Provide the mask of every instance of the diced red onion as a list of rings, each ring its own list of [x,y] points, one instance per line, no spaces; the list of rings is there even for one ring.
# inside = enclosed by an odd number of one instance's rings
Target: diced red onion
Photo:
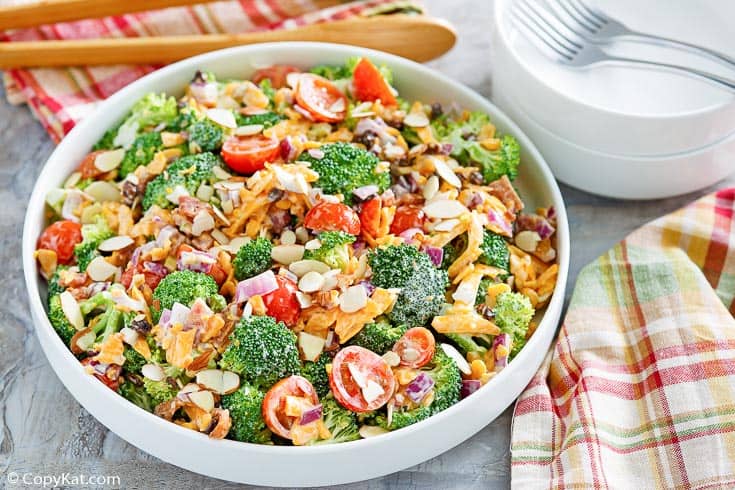
[[[257,295],[265,295],[279,288],[273,271],[269,270],[256,276],[239,282],[236,289],[235,300],[236,303],[241,303],[246,301],[251,297]]]
[[[110,288],[111,284],[110,282],[92,282],[88,287],[89,296],[91,297],[100,292],[106,291]]]
[[[355,255],[359,255],[360,254],[365,250],[366,246],[366,242],[362,240],[356,240],[352,245]]]
[[[172,306],[170,318],[170,324],[175,324],[179,323],[182,324],[186,324],[190,315],[191,311],[189,308],[182,304],[177,302]]]
[[[460,394],[461,400],[469,396],[476,391],[480,389],[482,383],[478,380],[471,379],[469,380],[463,380],[462,382]]]
[[[156,239],[156,244],[160,247],[164,247],[167,241],[172,238],[174,234],[178,233],[177,229],[173,226],[167,225],[160,230]]]
[[[509,334],[505,333],[502,333],[495,337],[493,344],[493,350],[495,351],[497,346],[503,346],[507,349],[509,354],[511,347],[511,339]],[[508,358],[508,354],[499,358],[496,356],[495,362],[495,366],[496,370],[502,369],[507,366]]]
[[[538,233],[541,239],[549,238],[555,232],[555,228],[551,225],[547,219],[537,214],[520,214],[516,222],[517,232],[527,230],[534,231]]]
[[[142,254],[146,253],[155,248],[156,244],[155,242],[149,242],[136,248],[133,252],[131,259],[131,265],[134,267],[138,265],[139,259]]]
[[[451,143],[444,143],[442,144],[441,145],[440,154],[447,155],[451,154],[451,153],[453,149],[453,144]]]
[[[303,412],[301,418],[299,422],[300,425],[306,425],[310,423],[314,422],[318,420],[322,417],[322,406],[323,405],[319,404]]]
[[[549,220],[555,220],[556,218],[556,211],[554,206],[552,204],[547,210],[546,214],[546,218]]]
[[[404,239],[407,243],[414,243],[414,239],[417,234],[422,233],[424,231],[418,228],[409,228],[400,233],[399,236]]]
[[[361,118],[355,128],[355,134],[359,136],[370,131],[374,132],[380,139],[381,143],[394,143],[397,139],[388,132],[388,125],[380,118]]]
[[[430,258],[433,264],[437,267],[441,266],[443,259],[443,249],[439,247],[431,246],[425,246],[424,251]]]
[[[143,262],[143,269],[146,271],[151,272],[159,276],[163,277],[167,275],[169,271],[166,267],[159,263],[148,261]]]
[[[410,399],[416,403],[420,403],[427,394],[431,391],[434,386],[435,382],[430,376],[423,372],[420,372],[416,378],[406,387],[406,392]]]
[[[358,283],[364,287],[368,296],[372,295],[376,288],[371,282],[367,280],[363,280]]]
[[[271,226],[273,233],[279,234],[287,227],[291,224],[291,217],[290,213],[286,210],[276,210],[269,215]]]
[[[496,225],[508,236],[512,236],[512,226],[504,216],[494,209],[489,209],[488,214],[489,222]]]
[[[159,321],[160,325],[167,325],[170,323],[171,317],[171,310],[169,309],[164,309],[161,314]]]
[[[292,144],[290,136],[286,136],[280,143],[280,149],[281,157],[286,161],[292,161],[296,156],[296,147]]]
[[[373,196],[378,194],[379,190],[377,185],[371,184],[373,185],[368,185],[356,188],[352,191],[355,196],[359,199],[364,201]]]
[[[216,262],[215,257],[205,252],[197,251],[186,251],[181,253],[177,261],[177,270],[190,270],[196,272],[209,273]]]

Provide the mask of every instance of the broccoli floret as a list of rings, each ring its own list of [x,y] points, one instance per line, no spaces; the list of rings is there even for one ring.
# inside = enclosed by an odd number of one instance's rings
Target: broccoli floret
[[[268,388],[280,380],[293,374],[298,374],[301,370],[301,366],[296,335],[283,324],[268,316],[251,316],[242,318],[230,336],[230,343],[220,359],[220,367],[234,372],[240,375],[253,385],[257,387]]]
[[[144,128],[157,125],[163,123],[170,123],[178,114],[176,98],[160,94],[150,93],[136,103],[133,107],[129,115],[117,130],[113,143],[114,147],[126,147],[131,143],[135,136],[141,133]]]
[[[322,145],[320,148],[323,153],[323,157],[318,159],[307,153],[302,154],[300,160],[310,162],[311,168],[320,176],[314,186],[321,188],[326,194],[342,194],[346,203],[350,204],[353,198],[352,191],[360,187],[368,185],[377,185],[380,194],[387,189],[391,183],[390,172],[377,173],[377,168],[379,161],[378,157],[372,153],[347,143],[339,142]]]
[[[529,299],[521,293],[515,292],[505,292],[497,295],[495,307],[493,309],[495,323],[503,332],[511,335],[512,339],[511,357],[515,356],[526,343],[526,336],[529,325],[534,315],[535,311]]]
[[[244,382],[237,391],[222,397],[221,404],[223,408],[229,410],[232,423],[228,436],[233,439],[244,442],[267,444],[271,443],[271,433],[268,429],[262,417],[262,405],[265,394],[258,389]]]
[[[130,381],[126,381],[120,385],[118,391],[122,396],[138,406],[151,413],[155,407],[155,404],[152,398],[148,393],[143,386],[137,386]]]
[[[147,364],[147,360],[139,353],[131,347],[126,347],[123,353],[125,360],[123,367],[127,372],[132,373],[139,374],[141,371],[143,365]]]
[[[507,243],[501,235],[485,230],[483,237],[483,241],[480,247],[482,251],[482,253],[478,260],[483,264],[500,268],[506,271],[509,271],[510,254]]]
[[[446,270],[456,261],[460,254],[460,251],[451,243],[447,243],[443,248],[443,255],[442,262],[440,268]]]
[[[219,150],[222,146],[224,137],[224,133],[221,127],[208,119],[203,119],[196,122],[189,127],[189,139],[191,151],[201,152],[199,151],[211,152]]]
[[[322,440],[314,440],[308,444],[312,445],[331,444],[352,441],[360,438],[357,420],[355,413],[340,406],[332,396],[321,399],[324,424],[331,434],[331,438]]]
[[[329,231],[319,234],[320,248],[313,250],[306,250],[303,258],[315,260],[323,262],[333,269],[340,269],[344,271],[350,259],[349,246],[356,240],[355,236],[346,233],[341,231]]]
[[[262,125],[266,128],[272,127],[286,117],[274,112],[266,112],[260,114],[250,115],[236,114],[236,119],[238,126]],[[266,81],[264,80],[261,84]]]
[[[126,151],[119,168],[119,177],[124,178],[140,166],[148,164],[153,158],[155,154],[163,148],[163,145],[160,133],[156,132],[147,132],[137,137]]]
[[[207,274],[185,270],[172,272],[162,279],[156,288],[153,293],[154,306],[150,309],[153,316],[153,320],[157,322],[163,309],[171,309],[176,302],[180,303],[186,306],[190,306],[198,297],[207,300],[218,295],[218,288],[217,284],[212,277]],[[155,306],[156,301],[159,307]]]
[[[186,130],[193,124],[198,120],[197,114],[192,108],[187,106],[181,109],[176,117],[170,122],[166,125],[166,130],[174,132],[180,132]]]
[[[417,423],[448,408],[459,401],[461,384],[461,374],[454,360],[438,348],[431,362],[421,370],[429,375],[434,381],[434,398],[430,406],[420,406],[411,410],[399,409],[394,411],[391,423],[387,425],[387,419],[382,414],[377,417],[378,424],[387,429],[396,430]]]
[[[93,223],[83,225],[81,230],[83,241],[75,246],[74,253],[80,271],[85,271],[90,262],[99,255],[98,246],[105,240],[115,235],[107,222],[100,214]]]
[[[258,85],[259,87],[269,100],[269,108],[274,106],[276,90],[274,89],[271,80],[268,78],[264,78]]]
[[[200,154],[184,156],[176,160],[167,168],[165,172],[159,175],[147,184],[141,206],[146,210],[155,204],[162,208],[170,208],[175,205],[167,198],[177,186],[184,187],[190,195],[194,195],[201,184],[214,180],[213,168],[221,163],[220,158],[211,153],[206,152]]]
[[[94,324],[92,330],[97,334],[95,343],[100,344],[106,341],[109,336],[119,331],[122,327],[123,314],[120,310],[116,309],[114,303],[110,301],[105,312],[98,316],[96,320],[89,321]]]
[[[344,65],[319,65],[314,67],[309,70],[312,73],[316,74],[333,81],[351,79],[353,76],[355,68],[360,61],[362,57],[349,57]],[[379,65],[378,69],[388,84],[392,84],[393,80],[393,75],[391,69],[384,65]]]
[[[158,381],[154,381],[148,378],[144,378],[144,386],[145,390],[150,396],[155,406],[170,400],[177,395],[178,391],[174,386],[165,379]]]
[[[465,357],[471,353],[477,354],[480,357],[484,356],[492,342],[487,336],[473,336],[470,334],[444,334],[458,349]]]
[[[255,240],[253,240],[240,247],[232,263],[234,270],[235,277],[239,280],[243,280],[257,275],[270,269],[272,265],[271,255],[272,249],[272,244],[266,237],[260,237]]]
[[[326,396],[330,392],[329,377],[326,366],[332,362],[332,358],[325,353],[322,353],[316,362],[305,361],[301,371],[301,376],[302,376],[311,382],[320,398]]]
[[[48,315],[50,322],[54,329],[62,339],[66,345],[69,345],[71,339],[77,331],[70,323],[67,319],[62,309],[61,304],[60,295],[56,294],[49,298],[49,308]]]
[[[381,355],[392,349],[394,345],[409,328],[402,325],[394,326],[385,320],[365,325],[349,342],[349,345],[356,345],[367,349]]]
[[[401,244],[378,249],[370,254],[368,261],[373,273],[372,281],[374,285],[383,288],[397,288],[401,289],[395,304],[387,316],[395,324],[405,325],[410,328],[423,325],[440,312],[445,300],[445,292],[448,282],[448,277],[446,271],[436,268],[427,254],[408,244]]]
[[[69,268],[64,265],[59,265],[51,276],[48,281],[47,288],[47,299],[49,299],[53,296],[58,295],[66,289],[65,287],[61,286],[60,281],[60,272]]]
[[[480,282],[476,296],[475,301],[475,305],[479,305],[485,303],[488,289],[490,285],[495,282],[491,279],[487,278],[483,278]]]
[[[490,124],[490,119],[486,114],[479,112],[471,112],[466,120],[458,121],[446,116],[436,118],[432,123],[432,127],[437,138],[443,142],[452,143],[451,155],[464,165],[477,166],[481,168],[485,182],[491,182],[506,174],[512,181],[517,175],[520,160],[520,147],[514,137],[507,135],[501,136],[498,150],[487,150],[478,139],[483,127]]]

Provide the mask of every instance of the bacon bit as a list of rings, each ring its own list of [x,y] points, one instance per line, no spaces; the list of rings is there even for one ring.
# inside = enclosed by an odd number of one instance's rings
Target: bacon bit
[[[210,212],[212,208],[208,203],[205,203],[196,198],[188,196],[181,196],[179,199],[179,203],[178,212],[185,217],[192,219],[201,211]]]
[[[117,333],[109,336],[99,347],[99,353],[94,358],[94,360],[103,364],[111,364],[122,365],[126,359],[123,357],[124,346],[121,333]]]
[[[495,180],[487,185],[487,189],[489,193],[499,199],[505,206],[510,213],[514,215],[523,210],[524,204],[513,187],[511,182],[505,174],[499,179]]]

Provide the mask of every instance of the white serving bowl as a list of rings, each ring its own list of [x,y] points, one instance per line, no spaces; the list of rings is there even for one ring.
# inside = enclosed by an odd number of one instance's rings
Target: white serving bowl
[[[521,109],[517,99],[513,99],[498,91],[492,100],[503,110],[530,136],[544,156],[559,181],[588,192],[608,197],[623,199],[658,199],[688,193],[714,184],[735,172],[733,157],[735,153],[735,132],[724,140],[693,151],[659,156],[629,156],[602,152],[583,147],[560,136],[533,119]]]
[[[165,461],[195,472],[231,481],[262,485],[291,486],[331,485],[367,479],[394,472],[424,461],[452,448],[477,432],[501,413],[517,397],[539,367],[553,339],[562,309],[569,262],[569,231],[563,200],[549,168],[531,142],[510,119],[485,99],[464,86],[426,67],[392,55],[347,46],[313,43],[275,43],[240,47],[210,53],[179,62],[155,72],[126,87],[103,103],[97,112],[78,125],[59,145],[42,170],[29,201],[23,236],[23,262],[31,309],[40,343],[54,371],[80,404],[109,429],[137,447]],[[515,360],[478,392],[438,415],[407,428],[369,439],[327,446],[303,447],[263,446],[226,440],[211,440],[206,436],[170,423],[137,407],[89,376],[55,333],[46,316],[41,296],[44,290],[33,255],[36,240],[44,226],[44,199],[47,192],[60,184],[107,129],[123,117],[136,100],[148,93],[164,91],[178,95],[197,69],[211,70],[220,77],[246,77],[257,67],[283,63],[306,67],[321,63],[342,63],[347,57],[364,55],[393,69],[398,90],[408,98],[447,103],[456,102],[462,107],[484,111],[490,114],[498,128],[517,137],[523,149],[523,165],[517,184],[530,209],[554,204],[558,217],[557,233],[559,270],[558,281],[549,305],[534,335]]]
[[[713,84],[680,73],[625,65],[607,65],[584,69],[573,69],[555,62],[532,41],[525,31],[519,29],[509,13],[516,0],[497,0],[494,5],[492,55],[493,65],[493,87],[506,96],[512,96],[521,109],[542,126],[576,145],[598,152],[635,157],[669,155],[698,150],[724,140],[735,132],[735,94]],[[735,56],[735,46],[732,42],[732,19],[735,14],[735,3],[712,0],[693,2],[686,0],[586,0],[635,29],[706,46]],[[673,62],[712,71],[731,78],[733,72],[715,63],[681,51],[648,46],[640,43],[618,43],[608,48],[615,54]]]

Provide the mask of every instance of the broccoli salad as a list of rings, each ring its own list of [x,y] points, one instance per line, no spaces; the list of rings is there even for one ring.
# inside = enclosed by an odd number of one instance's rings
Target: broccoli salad
[[[499,133],[487,115],[429,101],[405,101],[394,88],[391,71],[364,58],[350,60],[343,66],[319,66],[305,72],[287,65],[260,69],[248,80],[220,80],[210,73],[197,72],[181,98],[151,93],[136,103],[126,118],[106,133],[61,187],[47,194],[49,225],[39,237],[35,255],[48,287],[49,322],[89,374],[147,412],[209,436],[259,444],[315,445],[350,441],[402,428],[437,414],[481,388],[519,353],[535,329],[534,314],[549,301],[557,278],[554,207],[528,211],[513,185],[520,163],[520,146],[512,136]]]

